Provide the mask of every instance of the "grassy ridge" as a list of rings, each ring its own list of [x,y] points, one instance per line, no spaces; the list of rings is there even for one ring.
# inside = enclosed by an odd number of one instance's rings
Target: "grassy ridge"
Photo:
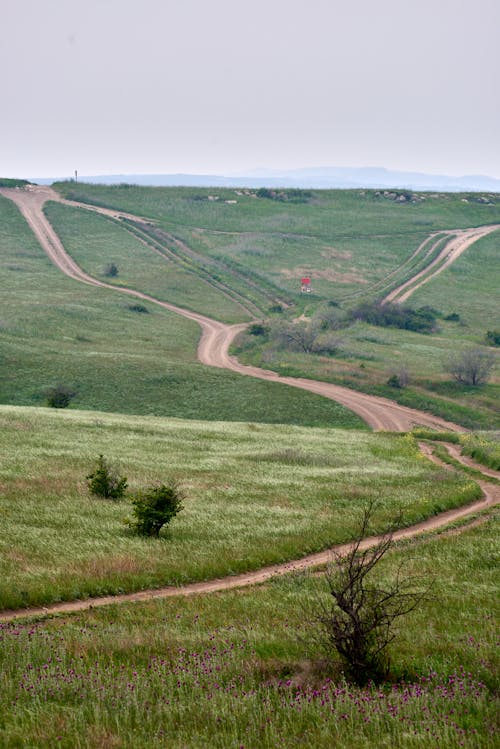
[[[479,490],[472,480],[438,468],[421,457],[412,438],[335,430],[213,422],[174,421],[86,412],[2,407],[0,441],[3,458],[0,481],[3,490],[0,577],[0,608],[12,607],[212,578],[291,559],[351,538],[360,506],[375,496],[381,502],[373,525],[381,531],[401,510],[405,526],[478,497]],[[89,496],[85,480],[99,453],[120,463],[132,490],[173,475],[184,484],[188,497],[185,511],[176,519],[170,536],[156,543],[130,534],[122,522],[130,511],[130,503],[100,500]]]
[[[270,749],[302,745],[343,749],[390,746],[404,749],[433,745],[451,749],[462,745],[476,749],[493,749],[497,744],[497,703],[494,696],[497,655],[494,615],[499,613],[493,558],[499,523],[495,520],[462,533],[460,537],[442,537],[404,547],[386,559],[382,577],[393,574],[400,562],[411,554],[409,573],[435,579],[433,593],[406,621],[391,649],[392,659],[408,683],[361,691],[331,680],[318,663],[324,655],[311,640],[305,612],[310,611],[320,583],[313,578],[292,575],[257,588],[215,595],[99,609],[60,620],[1,627],[0,661],[2,674],[0,739],[5,746],[67,747],[130,746],[142,748],[154,746]]]
[[[59,381],[74,385],[78,392],[74,405],[81,408],[204,419],[267,421],[275,423],[301,423],[319,426],[335,424],[344,427],[365,428],[359,418],[332,401],[274,383],[266,383],[219,370],[202,367],[196,360],[196,349],[199,337],[198,325],[161,308],[146,304],[149,314],[133,312],[134,299],[103,289],[92,288],[67,278],[50,263],[14,205],[0,196],[0,281],[2,288],[0,308],[0,402],[23,405],[41,405],[45,402],[44,389]],[[154,253],[138,243],[131,244],[127,234],[99,217],[89,216],[99,230],[88,252],[94,252],[92,270],[101,271],[102,265],[121,257],[113,255],[126,245],[130,251],[130,265],[135,268],[134,252],[139,248],[145,263]]]
[[[61,183],[55,187],[64,195],[79,200],[124,210],[154,219],[201,252],[238,262],[255,276],[272,282],[290,293],[296,293],[304,271],[313,276],[314,288],[319,298],[342,298],[353,293],[366,293],[370,284],[380,280],[411,254],[431,232],[500,222],[500,201],[496,195],[489,198],[491,205],[480,202],[480,195],[419,193],[417,203],[402,204],[369,190],[314,190],[312,199],[305,203],[281,202],[245,195],[235,189],[171,188],[148,188],[125,185],[111,186]],[[237,200],[237,205],[227,204],[225,200]],[[208,200],[208,196],[219,197],[216,201]],[[296,303],[301,304],[301,297],[297,294]]]
[[[122,227],[93,212],[56,203],[48,203],[45,208],[45,213],[62,241],[65,248],[82,268],[92,276],[113,284],[126,286],[145,292],[162,300],[230,322],[243,322],[249,320],[249,315],[231,300],[192,273],[185,271],[134,237]],[[108,262],[115,263],[120,273],[114,278],[106,278],[102,271]]]

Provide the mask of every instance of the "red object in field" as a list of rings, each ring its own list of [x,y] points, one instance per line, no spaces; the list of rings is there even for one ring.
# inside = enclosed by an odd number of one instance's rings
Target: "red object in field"
[[[303,277],[301,280],[301,284],[304,286],[310,285],[311,281],[312,280],[308,277]]]

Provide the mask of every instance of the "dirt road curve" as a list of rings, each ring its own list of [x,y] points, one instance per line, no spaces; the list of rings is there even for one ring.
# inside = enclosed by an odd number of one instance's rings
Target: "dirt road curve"
[[[500,225],[491,225],[475,228],[443,232],[443,234],[448,234],[450,238],[436,257],[416,275],[387,294],[382,302],[394,302],[401,303],[407,300],[413,292],[443,271],[477,240],[496,230],[500,229]],[[430,248],[429,253],[440,243],[436,241]]]
[[[230,343],[246,325],[227,325],[204,316],[156,299],[147,294],[127,288],[109,284],[94,278],[85,273],[66,252],[58,236],[43,213],[43,205],[48,200],[70,203],[61,199],[57,192],[48,187],[32,187],[25,189],[0,188],[0,193],[15,202],[50,259],[69,277],[82,283],[112,290],[151,302],[194,321],[200,325],[202,332],[198,348],[198,359],[208,366],[228,369],[240,374],[270,381],[275,381],[312,392],[337,401],[360,416],[370,427],[377,430],[407,431],[417,424],[439,429],[462,431],[461,427],[429,414],[399,405],[387,399],[356,392],[337,385],[302,378],[282,377],[274,372],[241,364],[228,354]],[[137,219],[138,217],[118,211],[95,207],[89,209],[117,218],[124,217]]]
[[[114,604],[137,602],[177,596],[188,596],[229,590],[264,583],[274,577],[317,567],[329,563],[333,553],[345,553],[349,548],[349,544],[343,544],[324,551],[309,555],[295,561],[266,567],[256,571],[219,579],[185,585],[181,587],[170,586],[133,593],[53,604],[46,607],[29,608],[0,612],[0,622],[7,622],[27,617],[34,618],[71,613]],[[480,479],[479,483],[484,493],[483,498],[465,506],[436,515],[422,522],[395,532],[393,536],[395,541],[411,538],[443,527],[458,520],[500,504],[500,485],[493,485]],[[423,443],[419,445],[423,453],[435,462],[449,469],[447,465],[442,463],[432,455],[431,447]],[[360,545],[361,550],[371,547],[379,541],[379,536],[365,538]],[[489,474],[500,479],[500,472],[493,471]],[[447,445],[448,450],[453,446]]]

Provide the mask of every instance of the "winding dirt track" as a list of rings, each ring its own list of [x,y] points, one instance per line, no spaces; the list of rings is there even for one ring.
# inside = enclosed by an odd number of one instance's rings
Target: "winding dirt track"
[[[112,290],[156,304],[194,321],[200,325],[202,332],[198,348],[198,358],[204,365],[232,370],[240,374],[265,380],[278,382],[315,393],[336,401],[354,412],[375,430],[406,431],[418,425],[439,429],[463,431],[458,425],[420,411],[399,405],[388,399],[360,393],[338,385],[301,378],[283,377],[274,372],[242,364],[228,353],[230,345],[238,333],[245,328],[245,324],[237,325],[228,325],[157,299],[142,292],[100,281],[85,273],[66,252],[58,236],[43,213],[43,206],[47,199],[74,205],[71,201],[64,200],[50,187],[33,187],[25,189],[1,188],[0,193],[15,202],[50,259],[69,277],[82,283]],[[115,218],[144,219],[124,212],[82,204],[76,204],[87,209]],[[485,227],[482,232],[492,231],[494,227]]]
[[[306,570],[327,564],[331,561],[333,554],[343,554],[349,550],[351,544],[342,544],[327,550],[306,556],[291,562],[269,566],[255,571],[198,583],[187,584],[181,587],[169,586],[127,594],[122,594],[53,604],[46,607],[36,607],[0,612],[0,622],[8,622],[24,618],[41,618],[58,614],[66,614],[116,604],[138,602],[178,596],[187,596],[225,591],[263,583],[275,577]],[[395,532],[393,536],[394,541],[412,538],[443,527],[451,523],[500,504],[500,485],[493,485],[484,479],[478,481],[483,491],[483,498],[462,507],[441,513],[422,522]],[[451,468],[432,455],[432,448],[424,443],[420,443],[421,451],[433,461],[448,469]],[[361,550],[372,547],[380,541],[380,535],[364,538],[360,545]],[[490,471],[488,474],[500,479],[500,472]],[[448,450],[453,446],[447,445]]]
[[[236,335],[245,325],[230,326],[159,300],[141,292],[105,283],[93,278],[84,272],[65,251],[62,243],[43,213],[43,204],[48,200],[60,200],[59,195],[49,188],[39,187],[28,190],[0,189],[0,193],[14,201],[18,207],[49,257],[67,276],[79,282],[113,290],[154,303],[199,323],[202,333],[198,349],[199,360],[207,365],[229,369],[242,374],[283,383],[311,391],[338,401],[358,414],[373,428],[397,431],[406,431],[416,424],[459,431],[461,427],[421,412],[400,406],[389,400],[355,392],[335,385],[299,378],[279,377],[276,373],[242,365],[228,354],[229,345]],[[0,621],[5,622],[27,617],[37,618],[63,613],[69,613],[112,604],[207,593],[238,588],[264,582],[276,576],[325,564],[331,559],[332,553],[342,553],[350,547],[347,543],[288,563],[270,566],[256,571],[219,579],[177,587],[171,586],[140,592],[55,604],[51,606],[0,612]],[[460,508],[440,514],[413,526],[397,531],[394,535],[394,540],[409,538],[440,528],[452,522],[500,503],[500,486],[490,484],[485,480],[479,482],[484,494],[482,499]],[[124,216],[137,219],[127,214],[93,207],[97,211],[117,218]],[[361,544],[360,549],[368,548],[379,542],[379,537],[368,537]],[[424,442],[420,447],[425,455],[436,462],[431,449]],[[455,448],[449,446],[454,456],[466,463]],[[485,471],[488,475],[500,478],[500,472]]]

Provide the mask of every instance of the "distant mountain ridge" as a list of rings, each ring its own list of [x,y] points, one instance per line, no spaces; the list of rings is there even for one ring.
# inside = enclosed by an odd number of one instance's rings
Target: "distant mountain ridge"
[[[102,184],[115,184],[124,183],[148,186],[236,187],[246,187],[250,188],[269,187],[323,189],[351,189],[355,188],[378,189],[396,188],[426,191],[463,192],[475,191],[500,193],[500,179],[482,175],[468,175],[457,177],[416,172],[406,172],[391,170],[379,167],[356,168],[340,167],[315,167],[290,170],[259,169],[238,174],[226,175],[194,174],[144,174],[82,175],[78,177],[78,181]],[[49,184],[67,178],[30,178],[34,182],[40,184]]]

